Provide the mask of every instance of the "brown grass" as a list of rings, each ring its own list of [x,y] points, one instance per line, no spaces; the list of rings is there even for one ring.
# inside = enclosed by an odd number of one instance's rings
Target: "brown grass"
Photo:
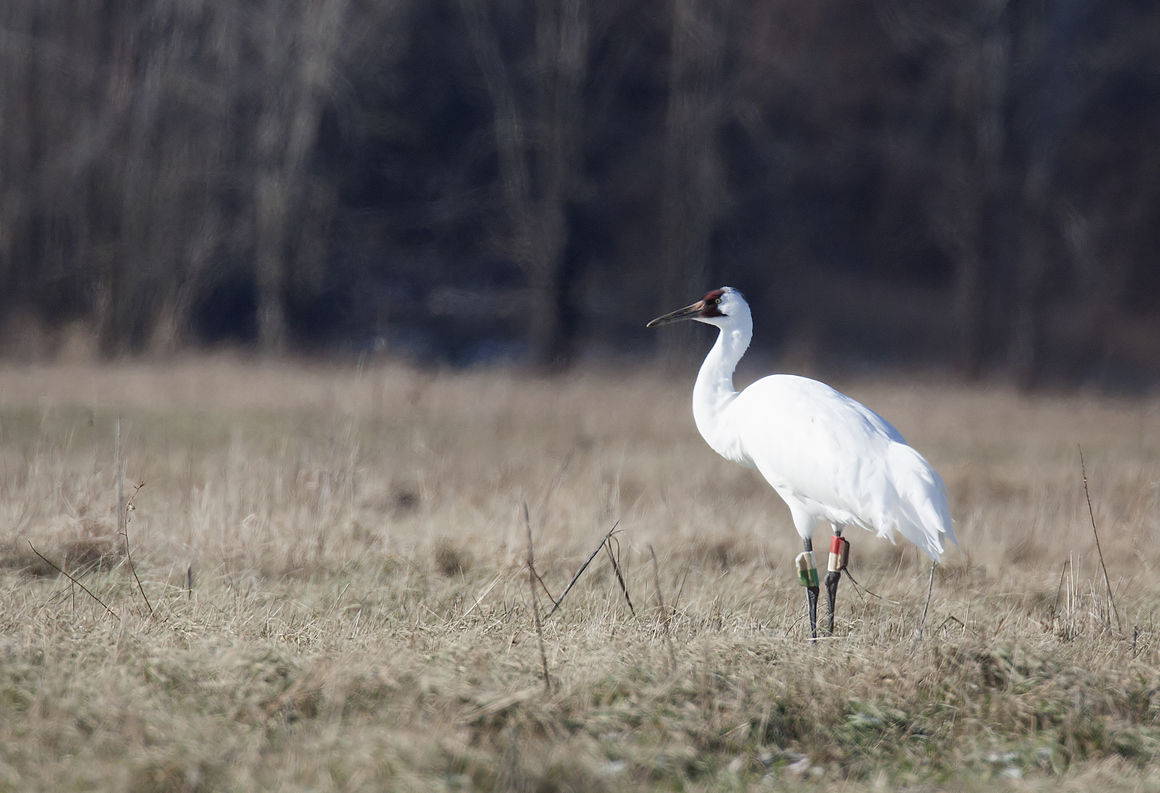
[[[804,600],[791,566],[799,545],[783,505],[757,476],[718,459],[695,434],[687,402],[692,380],[649,373],[598,373],[545,380],[504,372],[449,374],[408,369],[295,366],[219,359],[168,365],[0,367],[0,790],[606,790],[780,788],[1026,790],[1153,789],[1160,738],[1160,661],[1155,614],[1160,597],[1160,402],[1080,395],[1037,398],[933,383],[835,382],[893,420],[946,478],[961,545],[939,570],[924,642],[909,638],[925,595],[925,564],[916,550],[852,534],[852,572],[883,599],[861,598],[845,583],[839,595],[838,637],[811,645],[805,639]],[[556,597],[603,533],[619,519],[620,564],[638,613],[632,617],[605,554],[599,555],[543,631],[553,690],[545,694],[528,594],[523,501],[532,514],[536,568]],[[132,560],[156,612],[151,618],[126,563],[114,511],[113,426],[120,417],[126,483],[144,481],[131,522]],[[1124,634],[1115,632],[1083,495],[1076,445],[1083,445],[1096,520]],[[32,555],[27,540],[111,605],[118,620]]]

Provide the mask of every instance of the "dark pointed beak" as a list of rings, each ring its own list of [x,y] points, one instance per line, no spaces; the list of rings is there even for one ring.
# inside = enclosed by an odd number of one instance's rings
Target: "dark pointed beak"
[[[683,320],[692,319],[701,313],[705,306],[704,299],[700,301],[658,317],[647,323],[646,327],[651,328]]]

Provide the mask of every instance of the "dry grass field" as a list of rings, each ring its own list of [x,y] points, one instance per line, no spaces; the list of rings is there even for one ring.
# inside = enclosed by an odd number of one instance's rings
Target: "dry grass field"
[[[940,568],[924,639],[911,638],[926,589],[927,564],[917,551],[853,530],[851,570],[879,600],[841,585],[837,636],[812,644],[805,639],[805,598],[791,567],[800,546],[784,506],[757,475],[720,460],[696,435],[688,405],[693,373],[593,373],[549,380],[505,372],[431,373],[395,366],[362,369],[214,360],[157,365],[0,366],[0,790],[279,791],[1004,790],[1160,790],[1160,400],[1073,395],[1036,397],[927,382],[834,382],[893,421],[944,475],[961,544]],[[555,597],[614,522],[631,613],[605,553],[598,556],[542,630],[551,688],[545,691],[526,568],[525,501],[530,511],[536,570]],[[1115,607],[1102,580],[1076,448],[1081,445]],[[117,531],[117,423],[128,537]]]

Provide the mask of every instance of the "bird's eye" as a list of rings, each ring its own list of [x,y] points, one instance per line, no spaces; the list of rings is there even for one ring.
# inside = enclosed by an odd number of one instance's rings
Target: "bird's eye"
[[[720,304],[722,302],[722,298],[719,297],[714,300],[715,305],[716,304]]]

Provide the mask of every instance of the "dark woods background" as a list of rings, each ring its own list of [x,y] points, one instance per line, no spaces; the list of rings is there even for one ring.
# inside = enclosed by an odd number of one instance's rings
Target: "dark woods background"
[[[1000,2],[729,0],[72,0],[5,0],[0,11],[0,340],[7,355],[53,355],[79,338],[103,356],[229,345],[324,354],[382,352],[459,365],[513,359],[562,368],[578,358],[669,348],[669,356],[704,352],[684,334],[645,332],[643,322],[725,282],[742,288],[754,304],[762,346],[811,360],[902,362],[1035,383],[1147,384],[1160,371],[1160,5],[1149,2]]]

